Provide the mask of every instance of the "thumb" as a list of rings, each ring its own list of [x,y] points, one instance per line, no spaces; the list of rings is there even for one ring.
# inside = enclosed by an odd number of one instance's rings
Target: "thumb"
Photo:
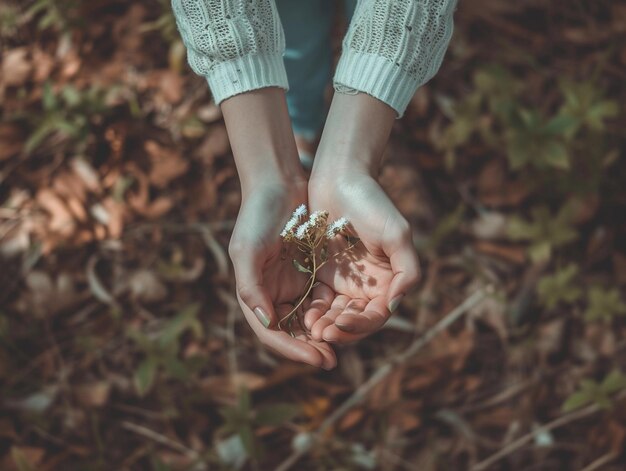
[[[277,318],[270,296],[263,284],[263,277],[262,268],[264,261],[263,253],[249,253],[249,251],[243,252],[240,250],[230,250],[234,269],[238,295],[244,304],[252,311],[263,326],[267,328],[276,324]]]
[[[387,298],[387,305],[390,312],[393,312],[398,306],[403,296],[413,288],[418,282],[420,275],[419,261],[410,235],[404,236],[398,244],[394,244],[396,248],[389,256],[392,271],[394,275],[390,283]]]

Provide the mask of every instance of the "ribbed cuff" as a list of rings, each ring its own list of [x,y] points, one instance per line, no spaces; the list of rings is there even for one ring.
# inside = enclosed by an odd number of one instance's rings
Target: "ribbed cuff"
[[[238,58],[231,61],[219,63],[214,66],[206,77],[215,101],[218,105],[224,100],[232,96],[256,89],[273,86],[279,87],[288,90],[288,81],[282,54],[272,55],[250,55]]]
[[[419,81],[412,78],[400,67],[381,56],[358,52],[348,49],[344,49],[337,66],[333,81],[335,89],[341,93],[343,88],[348,87],[371,95],[392,107],[398,114],[397,119],[401,118],[419,85]]]

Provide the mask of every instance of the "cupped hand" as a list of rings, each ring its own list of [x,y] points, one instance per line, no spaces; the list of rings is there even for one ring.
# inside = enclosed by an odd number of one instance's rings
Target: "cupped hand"
[[[266,346],[289,359],[328,369],[336,367],[336,356],[331,346],[323,340],[311,338],[302,332],[294,337],[287,332],[278,330],[277,325],[279,319],[291,311],[294,302],[302,293],[307,281],[307,277],[293,269],[292,260],[297,254],[283,252],[283,244],[279,235],[283,227],[296,207],[307,200],[307,182],[290,186],[262,178],[263,183],[256,185],[244,194],[228,251],[234,267],[237,287],[237,297],[246,319],[262,343]]]
[[[410,225],[397,209],[375,179],[366,172],[348,170],[318,179],[312,178],[309,184],[309,202],[312,210],[329,210],[329,220],[345,217],[350,221],[349,230],[361,240],[351,249],[342,252],[349,244],[342,236],[336,236],[329,244],[329,260],[318,272],[319,284],[314,288],[311,302],[307,304],[304,320],[313,340],[340,343],[353,342],[373,333],[380,329],[398,305],[403,295],[415,286],[419,278],[419,265],[412,239],[412,233]]]

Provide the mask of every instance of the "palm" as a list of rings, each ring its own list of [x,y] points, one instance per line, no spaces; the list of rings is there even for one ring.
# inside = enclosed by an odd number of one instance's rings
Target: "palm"
[[[416,260],[406,236],[406,222],[375,180],[366,175],[354,175],[349,179],[344,179],[341,186],[334,192],[325,191],[323,197],[310,199],[312,207],[329,209],[331,217],[345,216],[351,221],[352,231],[361,239],[351,250],[341,252],[349,244],[341,237],[337,237],[329,243],[329,261],[319,270],[317,278],[321,283],[314,289],[311,303],[306,307],[305,324],[310,329],[312,339],[343,343],[354,341],[373,333],[383,325],[391,314],[388,307],[390,293],[399,280],[397,265],[395,272],[393,265],[401,255]],[[340,253],[335,257],[331,257],[335,253]]]
[[[294,205],[306,199],[306,194],[288,195],[274,187],[256,189],[254,198],[243,200],[231,242],[231,254],[238,286],[237,297],[246,319],[263,344],[286,357],[295,360],[327,368],[335,367],[336,360],[333,350],[327,343],[312,339],[301,332],[294,338],[288,332],[277,329],[275,321],[266,329],[252,311],[260,303],[268,307],[269,302],[279,320],[292,309],[294,300],[302,293],[308,280],[305,275],[295,271],[291,261],[293,254],[284,252],[278,233],[293,209]]]

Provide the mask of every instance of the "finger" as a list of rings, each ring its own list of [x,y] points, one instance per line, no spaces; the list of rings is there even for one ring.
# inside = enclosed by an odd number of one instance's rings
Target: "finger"
[[[238,296],[256,317],[260,323],[266,328],[276,325],[277,319],[270,296],[263,284],[263,279],[262,268],[265,261],[264,253],[257,251],[256,252],[247,247],[242,248],[236,244],[229,249],[234,267]]]
[[[368,336],[370,334],[357,334],[345,332],[339,329],[335,324],[331,324],[325,328],[322,334],[323,339],[327,342],[333,344],[346,345],[360,340]]]
[[[389,246],[383,248],[390,260],[392,272],[394,276],[390,284],[386,299],[388,310],[392,313],[398,306],[403,296],[413,288],[418,283],[420,273],[418,257],[411,236],[410,225],[408,231],[402,231],[400,236]]]
[[[294,325],[294,332],[297,334],[295,338],[312,346],[320,352],[322,356],[322,362],[321,367],[327,370],[334,368],[337,364],[337,359],[334,351],[328,343],[324,342],[318,342],[311,340],[305,331],[303,331],[300,322],[296,322]],[[292,311],[293,305],[286,303],[278,306],[276,310],[280,318],[282,318]],[[297,315],[303,315],[300,310]]]
[[[321,283],[313,289],[312,294],[313,299],[305,309],[304,322],[305,326],[310,330],[313,324],[328,311],[335,297],[334,291],[327,285],[323,283]]]
[[[322,334],[326,327],[333,324],[337,316],[343,311],[350,300],[349,296],[343,295],[337,295],[333,301],[328,311],[314,323],[312,325],[310,329],[312,339],[316,341],[320,341],[324,340]]]
[[[359,302],[354,304],[354,308],[350,309],[350,305],[336,318],[335,324],[341,331],[354,334],[364,334],[368,335],[373,333],[380,329],[388,319],[391,314],[387,307],[385,296],[378,296],[370,301],[358,300]]]
[[[295,338],[306,342],[316,348],[322,355],[323,359],[321,367],[327,370],[331,370],[337,366],[337,360],[336,355],[332,347],[326,342],[319,342],[312,340],[304,333],[302,333]]]
[[[248,322],[261,342],[269,349],[288,359],[298,362],[305,363],[317,367],[323,367],[326,363],[325,357],[319,349],[312,345],[304,341],[294,338],[287,332],[267,329],[262,326],[250,309],[243,305],[242,309]],[[280,310],[290,309],[290,305],[281,305]],[[241,305],[242,300],[239,299]]]

